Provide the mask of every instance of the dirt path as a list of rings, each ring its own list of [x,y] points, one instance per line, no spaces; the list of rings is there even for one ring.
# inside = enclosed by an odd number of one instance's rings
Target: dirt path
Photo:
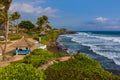
[[[16,55],[12,56],[6,55],[7,60],[3,62],[2,62],[1,49],[0,50],[0,67],[3,67],[8,65],[12,62],[16,61],[23,60],[26,55]],[[12,51],[16,48],[11,46],[11,45],[20,40],[13,40],[15,41],[10,41],[12,42],[7,45],[6,53],[7,53]],[[34,43],[37,41],[31,38],[28,38],[28,40]],[[29,49],[31,49],[31,51],[32,51],[37,48],[35,45]],[[3,44],[2,46],[4,46]]]
[[[12,61],[13,62],[23,60],[26,55],[14,55],[16,56],[11,57],[7,60],[3,62],[1,61],[0,63],[0,67],[4,67],[9,65],[9,63],[10,65]]]
[[[16,48],[10,45],[12,45],[16,42],[20,40],[19,38],[19,40],[9,41],[11,42],[7,44],[6,53],[7,53],[15,49]],[[37,42],[37,41],[31,38],[27,38],[28,40],[34,43]],[[38,48],[34,45],[35,46],[31,47],[31,50],[35,50],[33,49]],[[2,53],[1,48],[0,50],[0,56]],[[4,46],[3,44],[2,47]]]
[[[64,57],[58,58],[51,60],[39,67],[38,66],[38,70],[45,70],[50,66],[56,63],[67,61],[70,59],[74,59],[74,56],[66,56]]]

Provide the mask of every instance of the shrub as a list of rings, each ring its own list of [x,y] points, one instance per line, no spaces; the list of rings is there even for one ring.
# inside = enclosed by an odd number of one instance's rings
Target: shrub
[[[46,76],[47,76],[47,80],[120,80],[120,78],[116,76],[114,76],[110,73],[106,71],[104,71],[104,70],[100,65],[99,63],[89,58],[84,55],[77,54],[76,56],[75,54],[75,59],[71,59],[71,60],[65,62],[61,62],[53,65],[48,68],[45,72]]]
[[[9,39],[12,40],[16,40],[21,38],[21,36],[17,35],[13,36],[10,36]]]
[[[45,76],[43,72],[41,71],[39,71],[31,65],[28,65],[21,63],[17,64],[13,64],[3,68],[0,68],[0,80],[44,80]]]
[[[47,50],[39,49],[34,50],[31,54],[31,55],[26,57],[24,63],[28,64],[32,64],[33,66],[37,68],[38,67],[43,64],[49,60],[51,60],[51,59],[63,56],[66,56],[63,54],[54,54],[51,52]]]
[[[33,39],[37,40],[38,42],[39,40],[39,36],[34,36]]]
[[[51,40],[56,40],[58,36],[58,33],[54,30],[52,30],[49,32],[48,33],[46,36],[42,37],[41,42],[41,43],[45,44],[49,44],[47,43]]]

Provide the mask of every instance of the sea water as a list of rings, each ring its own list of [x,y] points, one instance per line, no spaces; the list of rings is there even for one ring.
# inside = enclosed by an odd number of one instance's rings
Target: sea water
[[[98,31],[100,32],[94,31],[88,31],[84,32],[79,32],[76,34],[67,34],[59,36],[58,40],[57,40],[60,45],[66,48],[67,48],[67,52],[71,54],[73,54],[77,52],[78,51],[79,51],[83,54],[85,54],[90,57],[96,60],[101,64],[103,68],[114,73],[115,74],[120,75],[120,32],[110,31]]]

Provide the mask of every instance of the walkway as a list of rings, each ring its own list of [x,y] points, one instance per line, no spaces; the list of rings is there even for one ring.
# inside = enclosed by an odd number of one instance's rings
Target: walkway
[[[39,67],[38,66],[38,70],[45,70],[50,66],[56,63],[67,61],[71,59],[74,59],[74,56],[66,56],[64,57],[58,58],[51,60]]]

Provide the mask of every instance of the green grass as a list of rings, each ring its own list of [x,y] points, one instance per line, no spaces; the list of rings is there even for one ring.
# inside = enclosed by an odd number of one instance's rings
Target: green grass
[[[45,72],[45,73],[47,77],[47,79],[45,80],[120,80],[120,77],[115,76],[110,73],[106,71],[101,67],[99,63],[89,58],[84,55],[77,54],[76,56],[75,54],[75,58],[74,60],[72,59],[68,61],[64,62],[61,62],[53,65],[48,68]]]
[[[35,68],[36,66],[36,68],[45,63],[49,60],[51,60],[51,59],[63,56],[67,55],[65,54],[54,54],[51,52],[47,50],[39,49],[34,50],[31,54],[32,55],[27,56],[24,61],[24,63],[28,64],[32,64]]]
[[[17,40],[21,38],[21,36],[19,35],[13,35],[15,36],[10,36],[9,39],[12,40]]]

